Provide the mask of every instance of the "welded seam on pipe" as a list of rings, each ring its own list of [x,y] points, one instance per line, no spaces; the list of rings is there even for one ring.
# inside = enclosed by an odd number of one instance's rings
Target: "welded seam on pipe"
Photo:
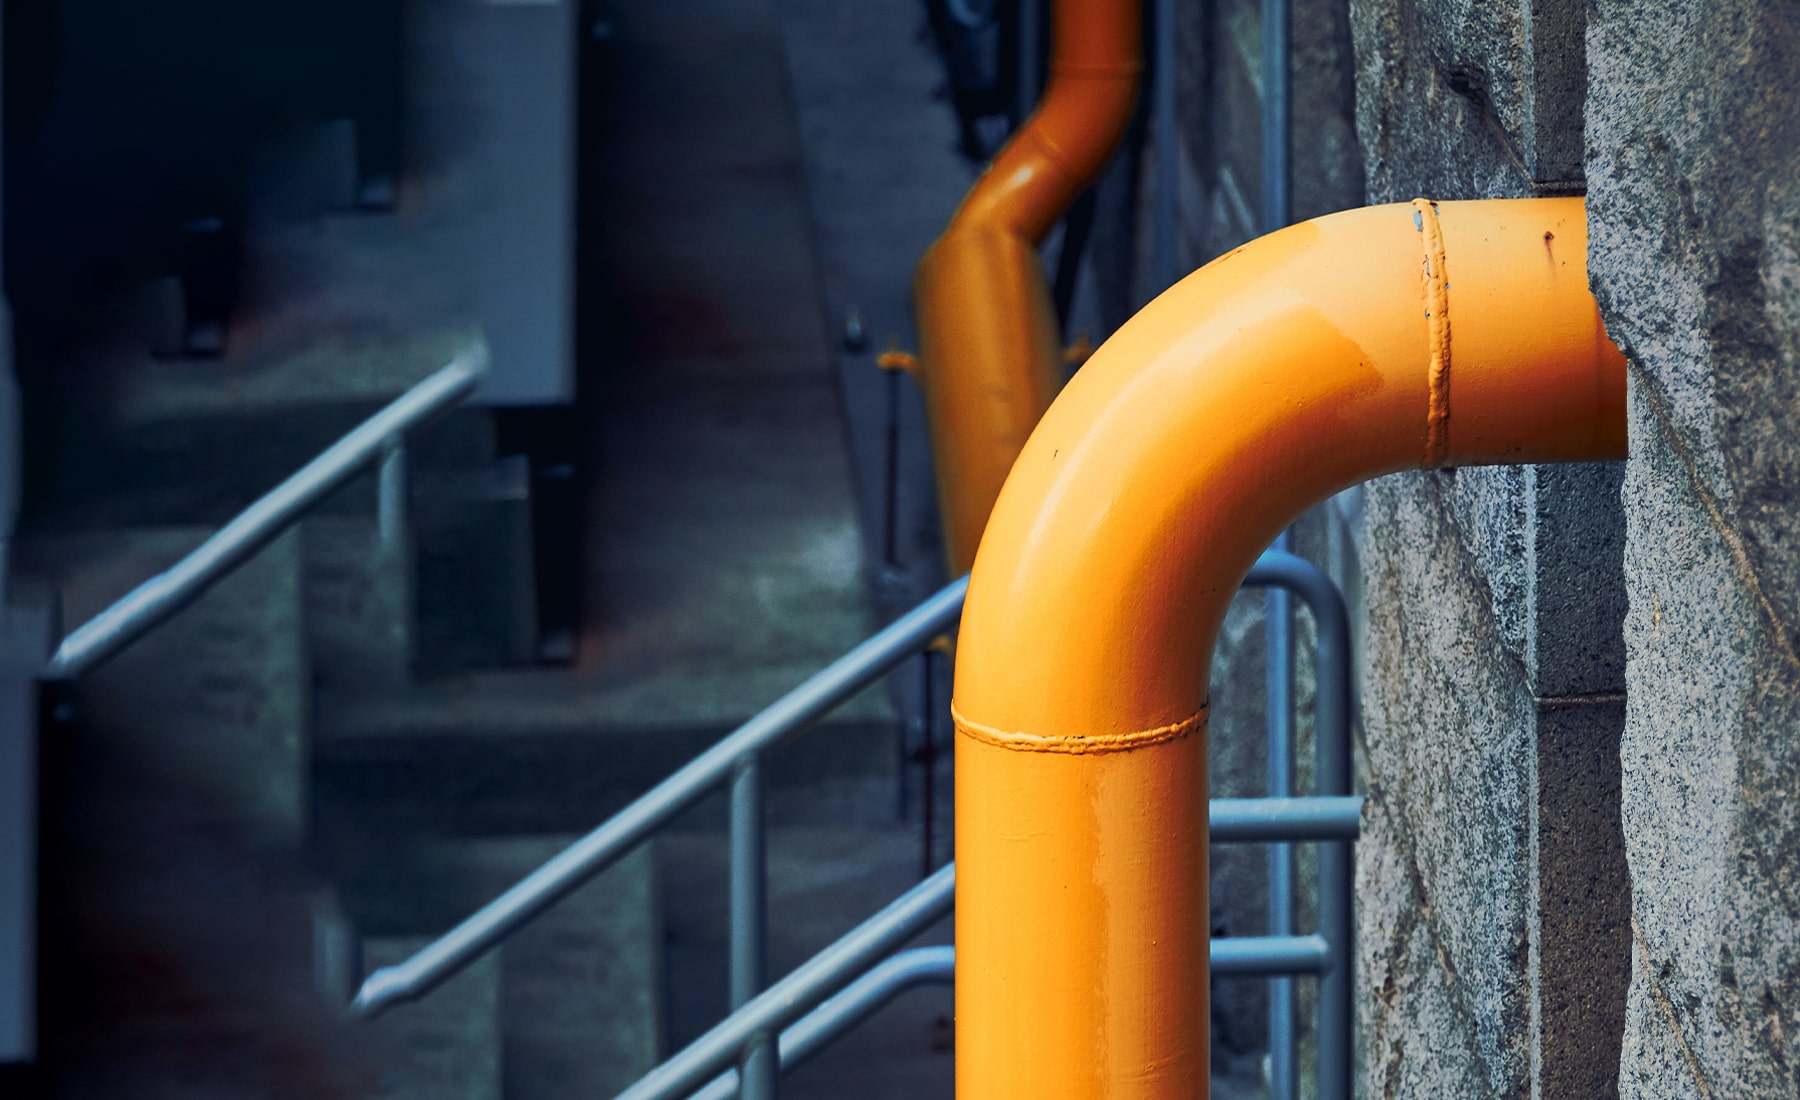
[[[1082,755],[1129,751],[1153,745],[1180,740],[1205,728],[1210,701],[1204,702],[1199,712],[1179,722],[1149,729],[1122,733],[1049,735],[997,729],[968,719],[952,704],[952,714],[958,732],[978,742],[999,748],[1016,751]]]
[[[1451,368],[1451,343],[1446,256],[1437,203],[1418,197],[1413,201],[1415,226],[1420,230],[1424,252],[1422,274],[1424,303],[1430,349],[1430,361],[1428,373],[1429,401],[1424,469],[1442,468],[1448,463]]]

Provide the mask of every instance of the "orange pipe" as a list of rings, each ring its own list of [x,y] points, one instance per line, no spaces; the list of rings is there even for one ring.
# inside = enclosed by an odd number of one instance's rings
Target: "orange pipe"
[[[1139,0],[1056,0],[1050,78],[1042,102],[975,184],[943,235],[922,259],[913,284],[921,353],[912,368],[924,392],[932,433],[946,546],[953,574],[968,570],[995,498],[1015,457],[1062,384],[1065,373],[1053,305],[1035,247],[1077,196],[1097,177],[1128,126],[1142,69]]]
[[[1207,668],[1226,606],[1260,550],[1306,508],[1347,486],[1389,471],[1459,465],[1617,459],[1625,454],[1624,360],[1606,337],[1587,284],[1585,216],[1579,198],[1381,206],[1334,215],[1277,232],[1218,259],[1162,295],[1108,341],[1056,401],[1016,462],[981,543],[960,632],[956,672],[958,889],[957,1080],[961,1097],[1166,1098],[1208,1093],[1208,962],[1205,729]]]

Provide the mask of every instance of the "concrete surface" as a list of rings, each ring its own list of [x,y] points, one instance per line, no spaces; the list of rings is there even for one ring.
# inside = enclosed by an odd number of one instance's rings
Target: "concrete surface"
[[[489,1012],[492,1050],[470,1054],[494,1062],[494,1094],[512,1100],[542,1100],[570,1096],[612,1096],[651,1067],[663,1051],[663,927],[654,845],[634,851],[530,924],[478,966],[483,976],[471,984],[460,977],[416,1004],[395,1008],[389,1018],[400,1022],[416,1010],[431,1018],[440,998],[464,1001],[466,1013]],[[387,948],[386,963],[402,960],[401,946],[421,946],[566,847],[574,835],[440,840],[412,846],[386,845],[345,883],[346,905],[356,923]],[[446,1088],[425,1095],[475,1095]]]
[[[775,828],[769,837],[770,973],[785,974],[920,880],[919,841],[903,829]],[[782,1096],[802,1100],[847,1096],[884,1097],[950,1096],[952,1089],[952,1008],[949,990],[936,987],[910,992],[824,1050],[783,1083]],[[678,1050],[721,1019],[726,1009],[728,908],[726,847],[721,837],[675,835],[660,845],[667,917],[671,1050]],[[949,920],[918,938],[918,944],[951,943]]]
[[[595,261],[611,297],[603,376],[597,377],[585,630],[579,645],[580,672],[594,691],[639,700],[627,720],[710,723],[747,717],[817,669],[864,637],[873,625],[863,588],[862,551],[832,352],[821,319],[821,284],[807,215],[803,168],[776,8],[758,0],[710,0],[690,5],[625,3],[612,6],[614,127],[602,163],[604,232]]]
[[[194,603],[78,682],[72,702],[90,751],[119,754],[162,777],[170,786],[202,795],[193,802],[170,801],[171,815],[205,814],[187,825],[221,828],[289,845],[302,843],[309,818],[310,670],[303,639],[300,536],[293,530],[272,543]],[[19,572],[61,593],[65,622],[73,629],[200,544],[213,531],[203,528],[163,528],[25,540],[18,547]]]
[[[301,522],[306,641],[316,680],[322,684],[370,689],[396,687],[406,682],[413,650],[412,565],[410,555],[383,548],[373,518],[315,515]]]
[[[1800,455],[1793,428],[1800,349],[1800,119],[1792,104],[1800,65],[1800,25],[1791,6],[1731,2],[1596,5],[1589,33],[1588,129],[1592,281],[1610,332],[1629,356],[1631,456],[1624,487],[1630,607],[1625,622],[1629,698],[1623,742],[1625,827],[1634,889],[1632,970],[1620,1094],[1631,1097],[1794,1096],[1800,1089],[1800,883],[1791,858],[1800,841],[1793,794],[1800,786],[1800,692],[1794,639],[1800,622],[1796,525]]]
[[[430,1100],[450,1096],[470,1100],[502,1100],[501,988],[502,970],[497,955],[474,962],[430,998],[373,1022],[370,1030],[397,1055],[382,1071],[372,1095],[377,1100]],[[398,964],[429,942],[429,937],[365,937],[363,948],[365,966],[370,969]]]
[[[1585,83],[1582,5],[1551,0],[1518,3],[1483,0],[1351,0],[1350,11],[1355,38],[1359,138],[1364,153],[1371,199],[1456,198],[1534,193],[1579,193],[1582,185],[1580,123]]]

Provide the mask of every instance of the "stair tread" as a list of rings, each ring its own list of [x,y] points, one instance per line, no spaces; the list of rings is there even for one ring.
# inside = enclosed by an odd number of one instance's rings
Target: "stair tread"
[[[634,852],[517,931],[485,963],[497,969],[501,1075],[507,1100],[548,1100],[557,1096],[610,1096],[653,1066],[661,1047],[662,948],[656,862],[650,848]],[[564,848],[573,836],[445,840],[416,848],[410,857],[372,864],[348,896],[361,924],[388,930],[443,931]],[[430,939],[415,935],[381,940],[405,948],[391,952],[379,962],[397,963]],[[453,991],[447,987],[422,998],[426,1005]],[[417,1006],[396,1008],[396,1017]]]
[[[164,777],[206,794],[188,808],[220,815],[234,825],[298,840],[308,816],[309,668],[303,638],[298,532],[289,532],[267,546],[194,602],[82,677],[72,689],[83,740],[138,759]],[[212,528],[181,526],[21,539],[14,559],[20,574],[59,590],[67,630],[79,625],[201,543]]]

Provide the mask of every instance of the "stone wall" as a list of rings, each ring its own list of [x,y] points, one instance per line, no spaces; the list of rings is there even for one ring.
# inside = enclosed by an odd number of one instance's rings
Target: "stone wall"
[[[1370,1096],[1600,1097],[1615,1094],[1628,965],[1630,890],[1623,857],[1618,746],[1624,715],[1622,520],[1617,465],[1474,469],[1393,476],[1370,484],[1358,542],[1368,619],[1363,644],[1368,803],[1359,855],[1359,1005],[1363,1085]],[[1583,3],[1572,0],[1351,0],[1357,71],[1357,116],[1370,202],[1569,194],[1582,189]]]
[[[1800,109],[1800,8],[1791,2],[1716,0],[1639,4],[1599,0],[1588,34],[1587,125],[1591,275],[1610,333],[1629,356],[1630,458],[1624,480],[1627,704],[1623,746],[1624,824],[1634,895],[1631,993],[1626,1011],[1621,1094],[1646,1098],[1800,1095],[1800,871],[1792,857],[1800,848],[1800,655],[1800,432]]]
[[[1296,0],[1296,192],[1300,218],[1366,202],[1587,194],[1592,281],[1610,332],[1631,359],[1629,463],[1464,470],[1392,476],[1341,497],[1302,524],[1301,552],[1328,567],[1348,595],[1357,627],[1363,724],[1358,763],[1369,797],[1359,855],[1358,1062],[1367,1096],[1699,1097],[1800,1095],[1800,883],[1789,853],[1800,850],[1800,522],[1800,433],[1792,427],[1800,392],[1800,12],[1792,0]],[[1194,266],[1256,235],[1262,82],[1256,0],[1178,5],[1181,261]],[[1260,794],[1263,768],[1261,600],[1241,598],[1225,628],[1214,670],[1214,794]],[[1261,931],[1262,852],[1215,850],[1213,922],[1230,934]],[[1263,1001],[1254,984],[1215,988],[1215,1059],[1247,1061],[1267,1043]]]

